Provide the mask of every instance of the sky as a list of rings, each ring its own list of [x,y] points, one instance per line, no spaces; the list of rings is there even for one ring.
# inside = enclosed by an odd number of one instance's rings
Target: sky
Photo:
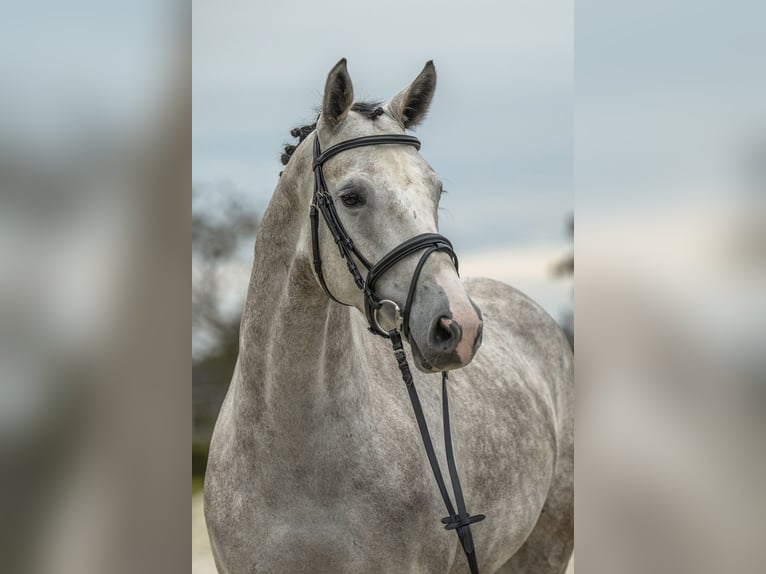
[[[572,294],[566,282],[551,283],[547,270],[568,248],[566,219],[573,209],[573,19],[571,2],[407,2],[399,0],[371,6],[332,0],[320,3],[248,2],[194,2],[193,12],[193,180],[196,187],[215,188],[217,182],[226,181],[263,210],[278,180],[280,145],[291,140],[289,129],[312,120],[329,70],[342,57],[346,56],[357,99],[389,99],[410,83],[428,60],[434,59],[439,81],[428,119],[415,132],[424,144],[421,152],[444,181],[447,190],[440,214],[440,230],[453,241],[465,267],[503,279],[523,289],[555,315]]]

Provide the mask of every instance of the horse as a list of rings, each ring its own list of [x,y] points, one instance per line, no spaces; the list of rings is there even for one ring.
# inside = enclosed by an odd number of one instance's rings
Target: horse
[[[436,67],[429,61],[414,81],[386,104],[355,102],[345,58],[329,72],[317,123],[292,132],[301,142],[285,148],[283,172],[262,219],[256,239],[253,267],[243,312],[237,363],[212,436],[204,488],[206,524],[217,569],[224,574],[468,573],[459,540],[439,523],[444,513],[408,397],[388,341],[371,333],[364,282],[348,271],[363,256],[376,262],[411,237],[437,233],[441,182],[415,145],[391,143],[350,148],[324,162],[322,178],[336,215],[356,250],[344,260],[342,246],[322,221],[312,234],[311,216],[317,182],[315,152],[358,137],[403,135],[424,120],[436,88]],[[461,471],[466,504],[486,514],[486,520],[473,526],[473,541],[482,573],[564,573],[573,549],[573,355],[562,330],[543,309],[515,288],[486,278],[460,279],[450,249],[444,248],[421,262],[417,253],[401,258],[376,282],[375,293],[399,309],[410,298],[403,356],[417,367],[411,372],[441,465],[445,461],[438,372],[449,371],[454,449]]]

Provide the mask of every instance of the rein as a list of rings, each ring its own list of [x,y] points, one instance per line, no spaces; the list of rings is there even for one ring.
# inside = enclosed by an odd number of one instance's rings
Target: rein
[[[357,287],[364,293],[366,318],[371,332],[391,340],[394,354],[410,399],[426,453],[439,490],[448,513],[441,521],[446,530],[455,530],[465,554],[472,574],[479,574],[478,565],[470,525],[485,519],[483,514],[470,516],[466,510],[464,498],[454,457],[450,425],[447,387],[448,371],[442,371],[442,410],[446,459],[455,500],[454,505],[447,489],[433,445],[403,346],[401,334],[409,337],[409,314],[420,274],[428,258],[436,252],[445,252],[451,257],[457,272],[458,261],[450,241],[438,233],[424,233],[405,241],[393,249],[374,264],[370,263],[354,244],[339,218],[321,168],[327,160],[341,152],[364,146],[389,144],[410,145],[419,150],[422,145],[416,137],[405,135],[377,135],[350,139],[335,145],[322,152],[317,134],[315,134],[313,170],[315,179],[313,199],[310,210],[311,232],[314,269],[322,288],[331,299],[343,305],[330,291],[323,275],[318,233],[320,212],[339,249],[340,256],[344,259]],[[375,285],[382,275],[400,261],[419,251],[423,252],[414,271],[403,310],[393,301],[380,298],[375,291]],[[381,325],[379,314],[386,307],[390,313],[390,324]],[[368,271],[364,278],[354,258]]]

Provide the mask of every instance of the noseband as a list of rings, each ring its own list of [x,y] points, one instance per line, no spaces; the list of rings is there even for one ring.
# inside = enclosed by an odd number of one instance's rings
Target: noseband
[[[318,231],[320,212],[358,289],[364,294],[366,316],[370,331],[391,340],[396,359],[410,398],[429,462],[448,514],[442,521],[446,530],[455,530],[466,556],[472,574],[479,574],[478,565],[470,525],[485,519],[484,515],[468,515],[454,457],[450,427],[447,389],[448,373],[442,371],[442,402],[445,448],[447,463],[457,509],[453,504],[442,475],[403,346],[400,331],[409,338],[409,316],[418,280],[428,257],[437,252],[445,252],[450,256],[457,272],[458,261],[450,241],[438,233],[424,233],[402,242],[373,265],[357,248],[341,222],[326,184],[322,167],[327,160],[344,151],[365,146],[391,144],[408,145],[420,149],[420,141],[413,136],[392,134],[361,137],[344,141],[321,152],[318,134],[315,132],[313,169],[315,182],[310,214],[313,261],[314,269],[321,287],[332,300],[346,306],[330,292],[323,274]],[[403,311],[396,302],[378,297],[375,287],[380,278],[397,263],[422,250],[410,283]],[[390,315],[388,328],[381,324],[379,315],[386,307]],[[362,276],[355,259],[367,270],[366,278]]]

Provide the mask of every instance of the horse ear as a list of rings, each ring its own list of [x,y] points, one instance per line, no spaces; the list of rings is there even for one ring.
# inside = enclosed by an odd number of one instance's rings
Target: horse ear
[[[420,123],[425,117],[429,108],[436,86],[436,72],[433,61],[428,61],[416,79],[405,89],[393,98],[388,106],[389,112],[406,128],[414,127]]]
[[[331,127],[336,127],[346,116],[353,103],[353,88],[351,79],[348,73],[346,59],[342,58],[333,68],[330,72],[327,79],[325,87],[322,110],[322,117],[327,124]]]

